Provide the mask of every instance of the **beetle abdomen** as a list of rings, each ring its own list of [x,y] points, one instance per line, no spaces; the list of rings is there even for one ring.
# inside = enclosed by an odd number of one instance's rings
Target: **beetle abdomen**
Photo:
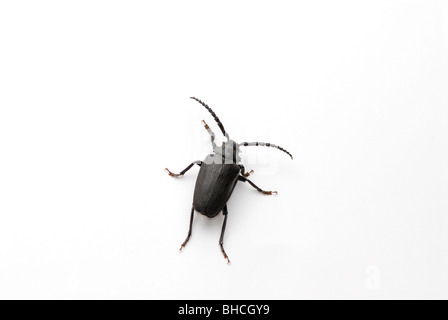
[[[210,217],[216,216],[223,208],[232,194],[237,181],[240,170],[240,167],[236,164],[224,164],[214,163],[212,160],[214,155],[208,155],[204,162],[202,164],[197,179],[194,193],[193,206],[195,210]]]

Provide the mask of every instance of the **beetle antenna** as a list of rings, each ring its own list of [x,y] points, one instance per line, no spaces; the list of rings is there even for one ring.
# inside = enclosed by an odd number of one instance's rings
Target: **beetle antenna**
[[[210,113],[213,117],[214,119],[217,123],[224,136],[228,139],[229,139],[229,135],[226,132],[223,125],[212,109],[209,106],[199,99],[194,97],[189,97],[194,100],[195,100],[205,107]]]
[[[270,143],[258,142],[242,142],[244,143],[240,143],[239,146],[264,146],[276,148],[286,153],[293,159],[293,157],[291,153],[281,147]]]

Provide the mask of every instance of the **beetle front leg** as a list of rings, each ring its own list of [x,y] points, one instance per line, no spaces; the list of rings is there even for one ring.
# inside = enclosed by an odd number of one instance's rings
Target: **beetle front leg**
[[[245,177],[240,175],[238,178],[239,181],[248,182],[258,191],[262,193],[267,195],[278,194],[278,192],[276,191],[267,191],[263,190],[256,185],[251,181]]]
[[[173,177],[183,176],[186,172],[192,168],[194,164],[198,164],[196,165],[200,166],[202,165],[202,161],[196,161],[192,163],[186,168],[178,174],[174,173],[173,173],[167,168],[165,168],[169,175]]]
[[[202,124],[203,123],[206,130],[207,130],[211,137],[211,141],[213,149],[217,148],[216,147],[216,145],[214,141],[215,139],[215,134],[204,120],[202,120]]]

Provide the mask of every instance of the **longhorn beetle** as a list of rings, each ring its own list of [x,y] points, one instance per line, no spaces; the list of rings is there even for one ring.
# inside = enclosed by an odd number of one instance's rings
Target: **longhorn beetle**
[[[244,167],[241,163],[240,150],[240,146],[264,146],[276,148],[288,154],[293,159],[292,155],[286,150],[279,146],[270,143],[256,142],[249,142],[237,143],[229,138],[228,134],[225,130],[223,125],[211,108],[203,102],[195,97],[191,97],[207,109],[213,117],[221,131],[227,140],[218,147],[215,142],[215,134],[203,119],[202,121],[205,128],[210,135],[214,153],[207,155],[204,161],[196,161],[187,166],[184,170],[177,174],[173,173],[166,168],[165,170],[173,177],[177,177],[182,176],[196,164],[200,167],[195,186],[188,233],[186,239],[181,245],[180,250],[184,248],[191,236],[194,213],[196,211],[210,218],[217,216],[222,211],[224,218],[219,243],[221,251],[228,263],[231,263],[223,247],[223,239],[228,216],[227,203],[238,181],[247,182],[262,194],[268,195],[277,194],[277,191],[264,191],[247,178],[254,171],[246,172]]]

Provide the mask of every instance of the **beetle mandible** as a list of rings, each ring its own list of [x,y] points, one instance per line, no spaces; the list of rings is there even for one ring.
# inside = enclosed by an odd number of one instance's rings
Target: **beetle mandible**
[[[268,195],[277,194],[277,191],[264,191],[247,178],[254,171],[246,172],[244,167],[241,163],[240,150],[240,146],[264,146],[276,148],[288,154],[293,159],[291,153],[279,146],[270,143],[256,142],[249,142],[237,143],[229,138],[228,134],[225,130],[223,125],[212,109],[202,101],[194,97],[191,97],[207,109],[213,117],[221,131],[227,140],[218,147],[215,142],[215,134],[203,119],[202,121],[205,128],[210,135],[214,153],[207,155],[204,161],[196,161],[187,166],[184,170],[177,174],[173,173],[166,168],[165,170],[173,177],[177,177],[182,176],[196,164],[200,167],[195,186],[188,233],[186,239],[181,245],[180,250],[183,249],[191,237],[193,220],[195,211],[212,218],[223,212],[224,218],[219,243],[221,251],[228,263],[231,263],[223,247],[223,239],[227,221],[228,214],[227,203],[238,181],[247,182],[262,194]]]

